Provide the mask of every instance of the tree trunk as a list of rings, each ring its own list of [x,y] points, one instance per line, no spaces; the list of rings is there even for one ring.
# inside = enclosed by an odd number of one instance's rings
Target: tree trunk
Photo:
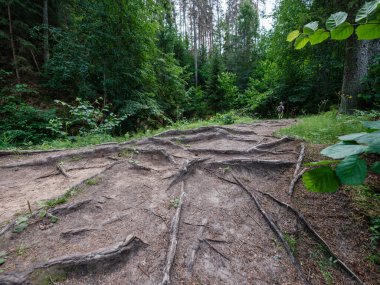
[[[7,5],[8,10],[9,28],[10,36],[10,40],[14,64],[14,66],[16,74],[17,82],[20,83],[20,77],[18,69],[16,54],[15,46],[14,41],[13,30],[11,13],[10,4]]]
[[[349,114],[353,112],[357,107],[357,95],[361,92],[363,88],[361,84],[363,79],[368,73],[368,65],[369,61],[368,56],[368,51],[369,41],[358,41],[355,37],[351,37],[346,43],[345,59],[344,68],[343,82],[341,91],[341,95],[340,112]]]
[[[46,64],[48,61],[50,56],[49,53],[49,30],[48,11],[48,0],[44,0],[43,11],[43,24],[44,32],[43,39],[44,57],[44,63]]]
[[[193,7],[194,11],[193,18],[193,24],[194,42],[194,57],[195,79],[195,86],[197,89],[198,85],[198,53],[197,42],[198,38],[197,33],[197,23],[196,19],[197,17],[197,13],[195,5],[195,1],[193,1]]]

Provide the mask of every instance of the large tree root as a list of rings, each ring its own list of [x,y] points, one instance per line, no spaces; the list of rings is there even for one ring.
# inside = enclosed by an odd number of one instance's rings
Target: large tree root
[[[30,284],[29,280],[34,272],[38,271],[38,275],[43,274],[41,271],[54,267],[54,268],[58,267],[70,271],[71,268],[82,266],[93,266],[102,263],[114,263],[122,260],[124,255],[137,250],[146,245],[146,244],[136,237],[130,234],[125,240],[113,246],[85,254],[73,255],[57,258],[41,264],[36,265],[32,268],[23,272],[18,272],[8,273],[0,277],[0,284],[9,285],[13,285]]]
[[[171,140],[157,137],[152,137],[150,138],[144,139],[135,143],[137,145],[141,145],[150,144],[167,146],[175,148],[184,150],[185,148],[182,146],[178,144],[177,144]]]
[[[177,243],[178,242],[177,237],[179,229],[179,224],[183,201],[185,194],[185,183],[186,182],[182,181],[181,191],[181,195],[179,199],[179,203],[175,214],[171,223],[170,234],[170,243],[169,248],[167,254],[165,266],[163,272],[163,278],[161,283],[159,284],[164,285],[169,285],[170,283],[170,273],[175,256],[176,253]]]
[[[293,195],[295,186],[296,186],[296,184],[301,177],[305,174],[305,172],[309,170],[309,168],[305,168],[299,172],[296,176],[294,176],[289,186],[289,190],[288,194],[291,196]]]
[[[293,176],[293,178],[290,185],[289,190],[289,195],[293,195],[295,185],[299,178],[300,178],[299,173],[301,166],[302,163],[304,158],[305,152],[305,145],[303,142],[301,145],[301,149],[299,157],[297,161],[296,167]]]
[[[266,221],[269,226],[276,235],[283,245],[289,256],[300,277],[304,284],[310,285],[310,284],[302,270],[301,266],[299,262],[294,255],[289,245],[285,239],[282,233],[278,227],[265,211],[262,208],[259,202],[255,196],[255,195],[250,192],[239,179],[238,179],[233,175],[232,175],[235,180],[238,184],[250,197],[254,202],[257,208],[260,212]]]
[[[254,148],[258,149],[261,148],[266,148],[281,144],[285,142],[292,141],[292,139],[288,137],[284,137],[282,138],[271,142],[263,143],[259,144],[253,147]]]
[[[324,239],[315,231],[313,227],[304,217],[300,212],[288,204],[285,203],[279,200],[270,194],[261,191],[255,190],[256,191],[269,198],[281,206],[291,211],[306,228],[314,237],[320,244],[322,244],[329,253],[344,270],[351,276],[360,284],[364,285],[365,283],[338,257]]]
[[[197,253],[200,247],[200,241],[203,240],[202,238],[205,227],[206,229],[207,223],[207,218],[203,219],[201,224],[195,226],[199,226],[199,228],[197,232],[196,239],[191,246],[187,250],[187,257],[186,261],[187,273],[189,279],[191,279],[193,271],[193,269]]]
[[[249,159],[229,159],[231,160],[213,161],[212,161],[206,164],[211,165],[218,166],[222,165],[239,166],[250,166],[258,164],[266,165],[279,166],[286,166],[295,164],[296,163],[291,161],[273,160],[269,160]]]
[[[178,172],[174,176],[168,177],[166,178],[173,178],[172,182],[170,184],[167,189],[168,190],[173,186],[183,180],[194,171],[197,166],[207,160],[208,160],[208,158],[205,158],[201,159],[197,159],[189,161],[190,160],[186,160],[183,164]]]
[[[256,132],[248,130],[242,130],[236,129],[220,126],[204,126],[206,127],[201,127],[196,129],[184,130],[171,130],[165,131],[154,136],[157,137],[167,137],[174,136],[189,135],[193,135],[208,132],[229,132],[227,133],[238,135],[238,134],[245,135],[256,135]]]

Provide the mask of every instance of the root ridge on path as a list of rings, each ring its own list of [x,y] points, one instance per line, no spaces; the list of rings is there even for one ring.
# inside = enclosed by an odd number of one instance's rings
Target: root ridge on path
[[[0,284],[65,284],[69,285],[102,284],[272,284],[326,284],[326,275],[337,284],[375,284],[379,275],[363,261],[368,250],[358,245],[354,235],[333,235],[325,220],[318,218],[319,211],[310,211],[301,203],[309,201],[335,207],[336,212],[347,208],[341,197],[316,195],[307,197],[298,180],[302,172],[301,167],[307,147],[300,142],[289,138],[276,138],[271,135],[281,127],[295,123],[290,120],[223,126],[209,126],[191,130],[170,130],[149,138],[122,143],[112,143],[74,150],[0,152],[0,258],[5,260],[0,267]],[[349,223],[359,230],[363,226],[348,215],[349,222],[328,212],[332,224]],[[333,261],[332,266],[320,268],[329,260]]]

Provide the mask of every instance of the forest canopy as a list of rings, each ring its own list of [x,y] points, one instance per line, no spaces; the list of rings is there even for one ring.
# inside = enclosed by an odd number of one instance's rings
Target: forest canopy
[[[316,21],[323,23],[333,14],[342,11],[347,12],[348,21],[354,22],[355,14],[366,1],[278,0],[271,14],[273,25],[270,30],[263,29],[260,21],[265,1],[239,0],[120,0],[116,1],[98,0],[31,0],[0,0],[0,142],[1,146],[32,144],[55,138],[81,135],[91,132],[118,135],[162,126],[179,120],[210,117],[219,113],[232,112],[253,117],[273,117],[280,102],[284,103],[286,117],[316,113],[338,108],[342,100],[348,100],[346,110],[379,108],[380,100],[380,41],[358,41],[354,33],[345,41],[327,40],[322,44],[295,51],[292,43],[286,41],[289,32]],[[365,49],[365,63],[360,73],[353,75],[351,66],[364,57],[351,54],[362,54]],[[354,47],[357,53],[346,52]],[[349,100],[355,94],[355,102]],[[380,10],[377,5],[373,11]]]

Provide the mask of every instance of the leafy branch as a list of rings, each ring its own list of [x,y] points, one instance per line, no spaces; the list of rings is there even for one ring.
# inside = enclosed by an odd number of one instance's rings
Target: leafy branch
[[[325,23],[326,28],[320,28],[318,21],[311,22],[303,26],[302,32],[299,30],[295,30],[289,33],[287,37],[288,42],[294,42],[295,49],[302,49],[310,42],[311,45],[319,44],[329,39],[341,41],[341,40],[345,40],[352,36],[355,32],[359,40],[372,40],[380,38],[380,0],[373,0],[375,1],[366,2],[359,10],[356,15],[354,24],[347,22],[348,14],[345,12],[338,12],[330,16]]]
[[[328,147],[322,150],[321,154],[334,159],[310,163],[305,165],[312,168],[303,175],[303,181],[305,186],[309,191],[323,193],[335,193],[340,185],[362,185],[368,174],[368,167],[366,161],[361,156],[367,153],[380,154],[380,121],[365,121],[361,123],[368,129],[368,132],[355,133],[339,137],[340,142],[334,145]],[[380,175],[380,160],[370,165],[370,171]]]

